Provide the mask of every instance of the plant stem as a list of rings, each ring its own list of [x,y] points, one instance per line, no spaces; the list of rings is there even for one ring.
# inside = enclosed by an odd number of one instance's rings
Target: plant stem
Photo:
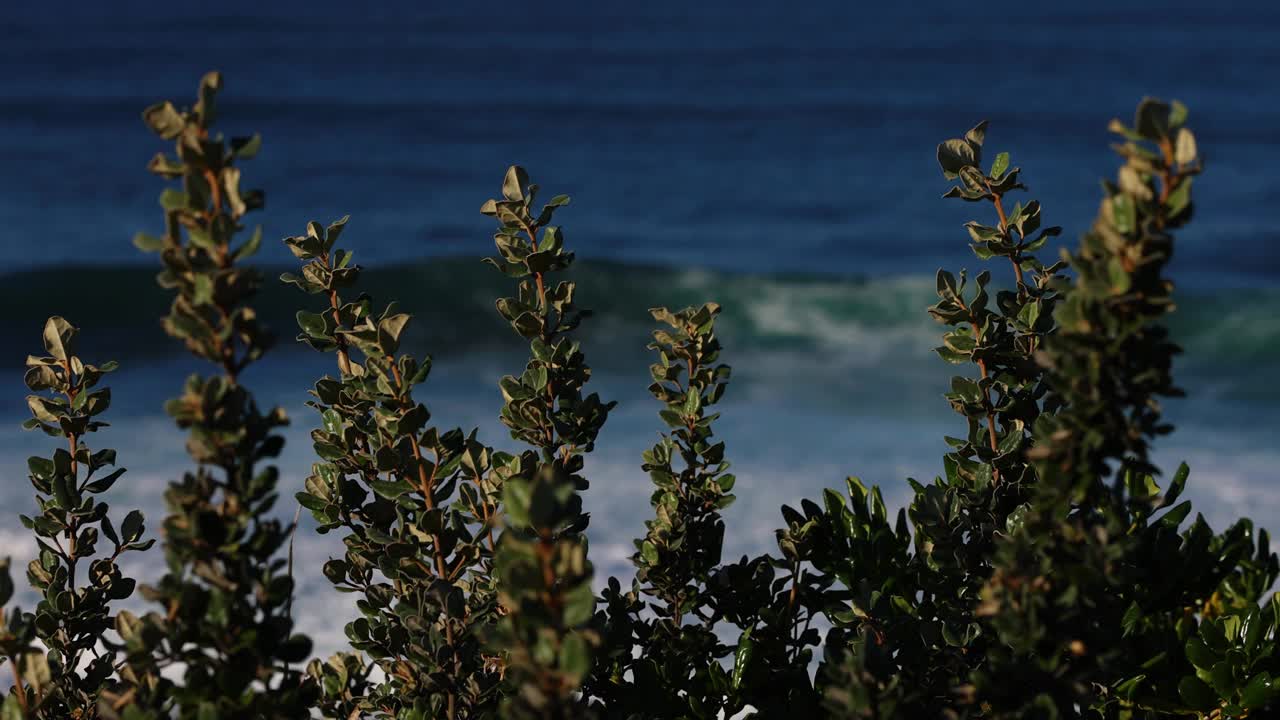
[[[1006,214],[1002,205],[1002,196],[993,192],[992,197],[993,203],[998,215],[1001,233],[1006,241],[1010,240],[1010,234]],[[1019,255],[1016,253],[1009,257],[1015,273],[1019,295],[1025,297],[1026,291]]]
[[[15,683],[15,693],[22,708],[24,717],[28,714],[28,701],[26,691],[22,679],[17,659],[11,656],[10,662]]]
[[[980,384],[982,395],[982,402],[987,414],[989,444],[993,452],[998,452],[998,440],[995,427],[997,418],[986,388]],[[982,381],[989,380],[989,375],[985,360],[979,358],[975,360],[979,368]],[[976,340],[981,341],[981,332],[977,322],[970,309],[970,324]],[[993,483],[999,483],[999,470],[992,464]]]
[[[352,374],[346,339],[339,334],[335,334],[335,341],[337,345],[338,364],[340,372],[344,375]],[[336,326],[341,327],[340,311],[340,301],[337,291],[331,289],[328,294],[332,316]],[[331,271],[332,267],[329,253],[325,252],[320,258],[325,268]]]
[[[429,512],[435,508],[433,493],[435,477],[435,469],[439,465],[434,465],[429,477],[424,464],[418,436],[415,432],[411,437],[411,448],[418,471],[419,489],[423,493],[426,506]],[[452,623],[446,612],[443,625],[445,634],[453,659],[455,676],[461,673],[461,659],[457,654]],[[441,547],[439,535],[434,532],[431,536],[437,576],[442,580],[447,580],[446,562]],[[405,387],[394,357],[389,357],[389,364],[402,401],[409,402],[410,395]],[[450,687],[447,696],[447,717],[452,720],[456,717],[456,705],[457,699],[455,689]]]

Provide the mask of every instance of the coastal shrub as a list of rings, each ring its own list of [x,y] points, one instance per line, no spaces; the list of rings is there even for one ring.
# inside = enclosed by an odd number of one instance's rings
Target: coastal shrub
[[[110,448],[90,449],[84,438],[109,424],[101,418],[112,402],[110,389],[97,384],[117,366],[113,361],[97,366],[85,363],[77,353],[77,329],[61,317],[49,317],[43,329],[44,356],[28,356],[25,383],[35,393],[26,397],[31,416],[23,428],[40,431],[61,441],[51,455],[28,458],[29,479],[36,492],[37,515],[18,515],[23,525],[35,534],[39,555],[28,564],[27,581],[41,595],[34,614],[11,613],[6,653],[15,666],[13,699],[25,718],[89,717],[94,713],[100,698],[110,698],[120,684],[115,674],[122,647],[100,641],[113,624],[112,603],[127,600],[134,592],[136,581],[124,575],[118,563],[123,554],[148,550],[155,540],[142,540],[145,529],[142,514],[135,509],[113,523],[101,499],[126,471],[116,467],[116,451]],[[14,587],[6,577],[1,595],[7,603]],[[35,637],[46,647],[42,654],[26,645]],[[96,545],[105,539],[111,550],[99,553]]]
[[[200,79],[197,102],[180,112],[170,101],[152,105],[143,112],[143,121],[158,137],[175,143],[174,155],[156,154],[147,169],[164,179],[180,181],[159,195],[165,221],[162,235],[138,234],[133,241],[140,250],[158,253],[162,269],[156,281],[175,296],[161,324],[165,332],[215,369],[211,375],[192,374],[164,409],[187,434],[186,448],[196,466],[166,488],[163,545],[167,573],[141,593],[157,608],[139,618],[124,610],[116,616],[116,630],[128,653],[121,675],[130,686],[128,694],[110,698],[113,707],[124,707],[123,718],[306,717],[318,694],[300,666],[311,655],[310,639],[293,632],[292,603],[294,580],[283,551],[292,528],[270,513],[278,500],[278,468],[265,463],[279,454],[284,441],[275,431],[289,422],[280,407],[262,411],[239,376],[270,349],[274,340],[249,303],[263,279],[259,271],[242,263],[261,247],[261,229],[238,241],[247,213],[264,207],[263,191],[242,188],[239,162],[254,157],[261,143],[257,135],[225,139],[213,129],[222,77],[215,71]]]
[[[936,354],[958,370],[944,399],[960,417],[936,479],[911,480],[908,506],[890,512],[879,489],[856,478],[781,511],[775,552],[726,560],[722,553],[736,479],[715,424],[732,376],[717,330],[718,303],[654,309],[649,390],[657,401],[656,442],[637,459],[637,477],[648,476],[651,512],[633,553],[634,577],[600,577],[591,564],[583,494],[590,491],[590,454],[615,404],[587,390],[592,375],[578,329],[591,313],[579,304],[566,231],[567,195],[544,200],[524,169],[513,165],[480,212],[497,222],[491,264],[513,287],[494,307],[529,353],[495,385],[514,450],[474,429],[436,426],[427,405],[431,359],[405,349],[411,315],[363,290],[347,217],[283,240],[300,265],[279,279],[298,290],[298,341],[333,357],[335,372],[311,384],[313,466],[290,503],[279,503],[283,410],[261,410],[241,378],[272,346],[272,336],[251,304],[264,275],[247,263],[262,244],[260,228],[241,240],[247,213],[264,208],[263,193],[242,188],[240,163],[260,151],[259,136],[225,138],[213,129],[221,76],[204,76],[194,105],[153,104],[142,118],[176,153],[156,155],[148,168],[177,185],[163,191],[164,230],[134,240],[162,261],[158,283],[174,295],[162,329],[214,369],[189,378],[165,408],[183,430],[195,468],[168,485],[161,537],[166,572],[137,592],[154,608],[140,616],[120,607],[136,589],[117,561],[152,544],[137,510],[114,524],[101,497],[121,478],[114,451],[85,445],[111,398],[97,383],[115,365],[90,366],[74,355],[75,328],[56,316],[44,328],[45,356],[28,358],[29,426],[67,444],[28,462],[37,511],[20,517],[39,545],[27,577],[39,600],[33,613],[10,606],[15,592],[7,563],[0,566],[0,650],[15,673],[0,718],[394,718],[398,720],[785,717],[1110,719],[1268,717],[1278,708],[1280,598],[1269,594],[1280,570],[1267,533],[1243,519],[1218,533],[1181,498],[1191,474],[1184,464],[1167,478],[1151,459],[1152,443],[1170,431],[1159,400],[1181,394],[1171,372],[1178,349],[1164,323],[1176,297],[1166,272],[1177,231],[1193,219],[1192,186],[1203,165],[1183,104],[1144,99],[1131,126],[1113,120],[1121,166],[1104,186],[1098,216],[1073,250],[1057,247],[1060,228],[1047,225],[1008,153],[988,154],[986,122],[936,148],[947,192],[983,214],[964,225],[978,272],[939,270],[931,316],[944,327]],[[293,589],[302,574],[321,575],[355,602],[343,626],[351,648],[321,660],[294,627]],[[294,567],[289,543],[301,508],[342,541],[342,554],[317,567]]]
[[[326,376],[316,383],[309,403],[321,416],[321,427],[312,432],[317,461],[296,499],[315,516],[319,533],[342,529],[345,556],[325,563],[322,574],[341,592],[360,593],[361,618],[345,626],[354,652],[308,666],[308,672],[325,691],[323,710],[331,716],[475,717],[500,697],[499,675],[489,670],[497,655],[486,655],[480,632],[494,621],[499,607],[494,569],[501,486],[492,472],[491,451],[476,440],[476,432],[431,427],[428,407],[414,399],[414,391],[427,380],[432,363],[401,351],[401,339],[411,318],[390,303],[379,308],[367,293],[345,301],[340,293],[355,286],[361,273],[350,252],[336,246],[346,218],[325,227],[310,222],[306,234],[285,240],[291,252],[305,262],[300,275],[286,274],[281,279],[322,300],[319,312],[299,311],[300,340],[319,351],[335,353],[339,378]],[[380,679],[372,678],[362,653],[381,671]]]

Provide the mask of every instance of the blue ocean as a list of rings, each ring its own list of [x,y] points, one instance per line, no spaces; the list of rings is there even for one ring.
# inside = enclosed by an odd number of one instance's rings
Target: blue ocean
[[[505,167],[519,162],[547,192],[574,196],[558,216],[578,257],[579,301],[596,311],[582,334],[598,393],[619,402],[589,462],[592,555],[600,578],[630,575],[631,538],[643,534],[650,486],[639,456],[663,428],[647,390],[649,307],[719,301],[725,308],[720,331],[734,372],[719,428],[738,476],[738,503],[728,511],[728,555],[770,550],[779,507],[858,475],[899,506],[908,498],[906,477],[929,480],[941,471],[942,437],[965,427],[942,398],[954,369],[932,354],[942,329],[927,315],[937,268],[978,270],[962,225],[984,209],[939,198],[946,186],[933,157],[936,143],[988,118],[988,148],[1010,151],[1049,223],[1065,227],[1059,247],[1072,247],[1098,208],[1098,180],[1115,172],[1106,125],[1147,94],[1185,101],[1206,162],[1195,223],[1180,236],[1173,266],[1179,309],[1170,321],[1185,352],[1176,369],[1188,395],[1165,408],[1179,431],[1159,442],[1156,461],[1170,472],[1183,459],[1193,468],[1189,493],[1215,529],[1246,513],[1265,527],[1280,528],[1280,221],[1280,7],[1270,3],[865,3],[811,2],[306,3],[14,3],[0,10],[0,334],[0,384],[9,399],[0,405],[0,551],[23,563],[35,548],[15,516],[34,509],[24,458],[47,450],[50,439],[18,428],[26,413],[20,369],[47,315],[59,313],[81,328],[84,357],[119,360],[108,429],[93,440],[115,448],[130,471],[112,492],[115,508],[141,507],[158,528],[163,486],[189,466],[179,433],[160,408],[199,365],[158,328],[169,298],[154,286],[154,261],[129,243],[135,231],[160,231],[159,181],[144,165],[164,145],[139,120],[140,109],[161,98],[187,102],[206,69],[224,72],[220,125],[229,134],[263,133],[263,151],[244,167],[245,185],[267,190],[261,263],[271,279],[293,261],[278,239],[350,213],[345,239],[368,269],[366,289],[415,313],[409,345],[436,358],[424,398],[441,426],[479,427],[489,445],[514,446],[497,421],[499,376],[522,370],[524,353],[492,309],[506,281],[478,260],[492,250],[492,224],[477,208],[498,192]],[[332,361],[292,342],[294,313],[309,299],[271,282],[259,305],[282,339],[272,355],[242,378],[263,400],[290,411],[280,512],[288,518],[311,462],[306,389]],[[320,564],[341,546],[304,522],[297,536],[298,613],[323,654],[343,645],[341,626],[355,611],[320,575]],[[162,567],[157,549],[133,570],[151,578]]]

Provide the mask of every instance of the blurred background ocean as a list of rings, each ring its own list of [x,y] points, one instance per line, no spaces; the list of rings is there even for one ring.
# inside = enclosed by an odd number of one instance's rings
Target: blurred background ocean
[[[186,104],[208,68],[225,73],[219,125],[227,134],[263,133],[264,151],[244,167],[246,185],[267,189],[264,250],[257,258],[270,280],[259,303],[282,339],[276,351],[243,378],[261,397],[290,411],[279,511],[289,517],[311,461],[306,389],[332,361],[292,342],[292,312],[310,300],[273,282],[292,260],[278,239],[350,212],[345,240],[370,272],[364,289],[416,312],[411,348],[435,355],[436,368],[423,395],[440,426],[480,427],[488,444],[513,447],[498,422],[498,376],[522,370],[524,353],[491,310],[505,280],[477,260],[491,251],[491,221],[477,213],[511,163],[522,163],[548,192],[572,194],[574,203],[557,216],[579,258],[580,302],[597,311],[583,337],[597,392],[620,401],[589,463],[592,552],[599,577],[629,576],[630,539],[642,533],[650,485],[638,457],[662,428],[647,387],[649,307],[716,301],[725,305],[721,333],[735,372],[719,426],[739,478],[739,502],[728,511],[728,556],[771,549],[780,504],[815,495],[852,473],[881,486],[894,506],[907,500],[905,477],[929,480],[941,470],[942,436],[964,431],[942,398],[954,369],[930,353],[942,330],[927,316],[937,267],[977,269],[962,224],[988,208],[938,199],[946,186],[934,160],[934,145],[987,117],[990,151],[1008,150],[1067,247],[1089,226],[1099,198],[1097,179],[1115,172],[1105,124],[1148,94],[1186,101],[1209,169],[1197,182],[1197,220],[1180,238],[1173,268],[1181,308],[1171,321],[1186,352],[1177,369],[1189,397],[1166,404],[1178,432],[1158,443],[1157,461],[1170,472],[1184,458],[1194,469],[1189,493],[1216,529],[1243,513],[1279,528],[1280,406],[1280,94],[1280,8],[1269,3],[862,3],[827,0],[804,3],[701,2],[413,3],[13,3],[0,10],[0,330],[2,334],[0,430],[0,552],[25,562],[34,546],[15,516],[33,508],[24,457],[48,449],[49,438],[23,432],[22,359],[38,348],[42,319],[59,312],[81,328],[85,359],[120,359],[107,430],[91,441],[116,448],[129,472],[110,497],[115,508],[142,507],[158,529],[163,486],[191,465],[161,405],[199,365],[158,329],[169,298],[153,286],[154,260],[131,247],[134,232],[160,230],[159,181],[143,167],[165,145],[138,120],[142,107],[163,98]],[[353,611],[319,574],[320,563],[340,546],[304,524],[298,535],[299,613],[322,653],[336,649]],[[153,578],[162,565],[158,549],[134,571]]]

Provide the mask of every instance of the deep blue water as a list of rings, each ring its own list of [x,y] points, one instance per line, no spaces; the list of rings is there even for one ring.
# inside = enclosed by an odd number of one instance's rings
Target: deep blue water
[[[916,273],[968,259],[959,224],[971,209],[937,201],[944,186],[932,156],[935,144],[988,117],[992,150],[1009,149],[1051,221],[1073,233],[1086,227],[1097,202],[1096,179],[1111,170],[1106,121],[1129,113],[1144,93],[1187,102],[1211,168],[1198,188],[1203,220],[1179,246],[1182,278],[1269,284],[1279,271],[1276,228],[1261,220],[1280,197],[1280,106],[1273,85],[1280,58],[1280,8],[1270,4],[1161,3],[1158,12],[1120,3],[826,3],[391,3],[369,11],[320,3],[195,4],[111,3],[83,11],[55,3],[6,9],[0,60],[0,146],[7,170],[0,177],[7,242],[41,249],[8,256],[11,270],[56,262],[138,262],[125,238],[155,222],[156,181],[140,168],[161,145],[138,122],[139,109],[158,98],[188,101],[203,70],[218,68],[227,78],[222,127],[231,133],[262,131],[266,149],[245,175],[268,189],[267,238],[298,232],[308,219],[353,214],[352,230],[368,262],[485,252],[488,226],[474,209],[496,189],[506,165],[518,161],[546,186],[576,196],[570,236],[586,255],[599,259],[685,261],[739,270]],[[274,245],[267,259],[285,261],[284,249]]]
[[[868,4],[830,1],[805,3],[381,3],[374,9],[319,3],[50,3],[0,9],[0,301],[5,347],[0,464],[6,505],[30,504],[22,458],[44,440],[15,429],[23,409],[16,365],[35,349],[43,316],[60,311],[85,328],[85,355],[97,347],[126,361],[115,383],[114,427],[104,435],[132,470],[116,505],[139,504],[159,518],[158,490],[185,465],[179,438],[159,409],[194,365],[157,332],[164,297],[145,293],[151,262],[128,242],[134,231],[159,229],[158,181],[143,166],[164,145],[141,125],[139,111],[158,98],[188,103],[204,70],[224,72],[220,125],[228,134],[263,133],[264,151],[244,168],[246,185],[267,188],[263,264],[276,268],[291,261],[277,239],[350,212],[347,238],[364,264],[385,273],[373,288],[383,300],[399,298],[422,316],[413,343],[439,358],[428,399],[440,423],[482,427],[490,444],[510,444],[497,424],[497,376],[521,369],[521,350],[505,341],[488,308],[499,284],[472,260],[489,252],[491,223],[477,208],[498,191],[505,166],[518,161],[548,192],[574,195],[559,216],[586,269],[581,302],[600,311],[585,338],[602,394],[621,401],[592,462],[593,549],[603,573],[626,573],[630,539],[641,532],[648,487],[638,455],[661,427],[645,390],[647,306],[720,300],[727,359],[736,369],[721,428],[740,477],[740,502],[729,512],[731,550],[767,549],[779,506],[858,473],[901,503],[909,476],[928,479],[940,470],[941,435],[959,427],[941,397],[952,369],[929,354],[940,331],[925,314],[936,268],[977,267],[961,225],[982,209],[938,197],[947,188],[934,160],[934,145],[987,118],[989,151],[1007,150],[1069,245],[1097,209],[1099,178],[1115,172],[1105,124],[1148,94],[1186,101],[1209,169],[1197,184],[1197,222],[1181,235],[1172,271],[1182,290],[1174,330],[1189,352],[1178,367],[1190,398],[1168,405],[1181,430],[1159,446],[1161,463],[1191,462],[1193,496],[1218,528],[1242,511],[1280,527],[1280,495],[1274,491],[1280,330],[1280,95],[1280,9],[1269,3],[925,3]],[[304,387],[327,362],[286,345],[247,378],[295,416],[282,466],[290,494],[309,467]],[[304,535],[298,551],[312,566],[302,611],[343,606],[317,572],[332,541]],[[3,551],[26,556],[28,542],[14,519],[0,523]],[[325,650],[340,639],[337,623],[313,622]],[[287,338],[289,307],[270,309]]]

